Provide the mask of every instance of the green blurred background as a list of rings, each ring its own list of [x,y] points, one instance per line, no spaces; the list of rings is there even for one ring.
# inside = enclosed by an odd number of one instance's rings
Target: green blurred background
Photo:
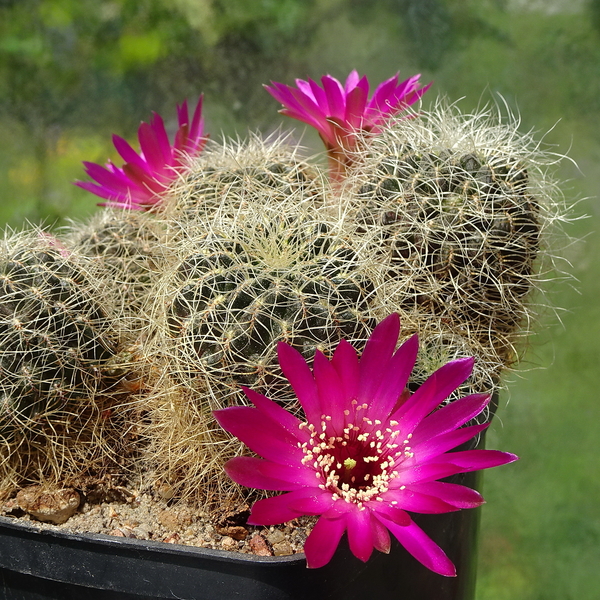
[[[489,445],[518,453],[519,463],[486,473],[477,600],[597,600],[600,596],[600,470],[599,449],[600,417],[600,261],[598,190],[600,183],[600,4],[597,0],[0,0],[0,221],[18,229],[26,221],[59,225],[67,218],[83,218],[95,211],[97,198],[70,184],[84,175],[80,160],[104,163],[109,156],[116,159],[109,138],[113,131],[136,143],[137,126],[155,110],[163,115],[174,130],[175,104],[205,92],[206,129],[213,137],[245,135],[249,129],[268,132],[297,125],[277,115],[277,104],[261,87],[271,80],[292,83],[294,78],[319,77],[326,72],[343,79],[353,67],[376,83],[400,70],[401,78],[422,72],[424,82],[435,81],[423,104],[443,94],[466,111],[501,97],[521,115],[523,132],[534,128],[556,152],[567,153],[577,164],[564,160],[558,174],[567,198],[580,200],[574,215],[590,215],[570,225],[567,233],[586,242],[571,245],[564,251],[577,282],[552,286],[553,303],[565,310],[539,323],[519,373],[511,375],[489,438]],[[302,140],[316,151],[321,149],[315,133],[307,131]]]

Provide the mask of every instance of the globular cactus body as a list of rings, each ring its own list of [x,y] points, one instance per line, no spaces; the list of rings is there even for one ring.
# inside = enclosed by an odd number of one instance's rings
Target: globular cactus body
[[[177,258],[153,289],[153,309],[148,311],[154,328],[144,352],[156,366],[149,431],[149,455],[158,466],[157,471],[181,494],[201,495],[206,499],[220,487],[232,485],[218,475],[225,459],[240,452],[240,445],[216,426],[211,411],[243,401],[242,384],[274,397],[290,409],[300,412],[298,404],[277,363],[277,342],[289,343],[310,359],[318,348],[330,354],[341,339],[348,339],[359,347],[366,341],[376,321],[371,305],[376,295],[372,283],[364,272],[360,247],[355,247],[323,200],[326,192],[322,179],[296,185],[280,175],[297,171],[299,162],[294,153],[278,148],[277,178],[273,176],[275,162],[271,152],[257,152],[255,144],[236,149],[236,160],[221,166],[216,190],[196,197],[197,207],[190,206],[188,191],[175,185],[162,215],[168,240]],[[187,176],[188,183],[204,177],[206,166],[200,161]],[[222,201],[209,210],[200,203],[214,193]],[[224,192],[220,183],[230,177],[233,183]],[[240,163],[244,169],[244,179],[240,179]]]
[[[545,157],[532,151],[530,140],[518,135],[512,124],[492,124],[488,114],[465,118],[448,109],[409,120],[397,120],[375,136],[365,136],[352,158],[345,182],[325,183],[315,175],[298,185],[265,175],[274,163],[268,152],[251,145],[235,147],[235,161],[225,160],[231,149],[213,150],[219,168],[211,170],[200,159],[172,189],[163,213],[164,229],[177,257],[155,288],[151,320],[155,330],[144,353],[158,364],[150,431],[150,452],[179,494],[209,494],[224,483],[217,475],[224,461],[241,449],[215,426],[210,418],[211,410],[245,401],[239,387],[244,384],[283,402],[288,409],[300,409],[276,362],[276,344],[283,340],[311,359],[317,347],[329,355],[342,337],[360,349],[376,322],[394,310],[401,314],[403,337],[418,333],[422,347],[410,386],[416,387],[446,361],[469,355],[476,356],[475,372],[457,393],[495,392],[502,372],[515,358],[515,345],[534,315],[527,298],[541,278],[538,255],[545,248],[547,228],[563,214],[541,164]],[[294,151],[278,150],[281,173],[294,173],[299,163]]]
[[[540,279],[538,260],[543,235],[556,216],[556,202],[547,195],[553,189],[538,161],[532,161],[532,151],[526,138],[518,136],[512,126],[486,123],[486,115],[465,118],[447,109],[409,121],[399,122],[367,143],[362,156],[351,176],[348,203],[353,204],[357,231],[372,235],[373,251],[382,268],[383,282],[398,309],[406,313],[441,319],[451,330],[491,349],[498,365],[507,366],[516,358],[514,348],[516,336],[524,334],[532,314],[526,298]]]
[[[323,176],[318,170],[300,157],[300,149],[291,145],[285,137],[273,137],[264,141],[254,134],[248,141],[221,145],[214,143],[209,144],[203,154],[193,162],[189,171],[175,182],[161,209],[170,225],[172,235],[180,228],[183,234],[197,220],[218,212],[222,214],[227,210],[232,217],[245,203],[259,205],[267,201],[273,206],[279,204],[290,205],[291,201],[312,201],[316,204],[323,201]]]
[[[289,222],[285,216],[268,214],[258,222],[255,214],[239,220],[225,238],[220,235],[201,236],[191,244],[177,267],[165,283],[162,293],[167,300],[166,311],[168,341],[161,341],[159,346],[170,348],[173,355],[172,371],[188,378],[193,375],[202,379],[212,394],[218,396],[218,390],[229,384],[229,394],[237,393],[241,384],[257,387],[266,391],[279,380],[276,352],[277,341],[283,341],[295,347],[308,358],[313,356],[316,348],[331,350],[343,338],[357,341],[366,339],[374,321],[369,318],[369,305],[373,291],[372,284],[360,273],[358,256],[347,241],[331,232],[325,224]],[[215,398],[216,406],[225,403],[225,398]]]
[[[68,244],[76,252],[92,260],[110,284],[106,291],[112,308],[120,317],[123,328],[131,331],[131,337],[138,335],[147,323],[141,312],[157,277],[162,271],[165,263],[170,255],[168,246],[163,243],[163,236],[160,224],[151,214],[136,210],[112,209],[108,208],[93,216],[88,223],[70,225],[65,235]]]
[[[103,385],[102,366],[117,353],[117,336],[99,296],[97,276],[87,260],[64,246],[55,237],[39,232],[10,235],[0,243],[0,436],[3,443],[2,463],[7,468],[20,444],[31,443],[37,447],[44,447],[45,441],[53,437],[56,446],[71,422],[77,422],[79,414],[88,416]],[[18,460],[27,464],[30,451],[22,449]]]

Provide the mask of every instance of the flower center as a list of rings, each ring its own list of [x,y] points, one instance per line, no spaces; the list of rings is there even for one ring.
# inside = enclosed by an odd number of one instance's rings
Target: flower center
[[[345,411],[345,424],[341,431],[332,431],[332,416],[321,415],[320,429],[311,423],[303,423],[300,427],[307,427],[310,433],[310,441],[301,444],[304,454],[302,462],[313,466],[321,489],[331,491],[335,499],[340,499],[357,504],[361,507],[363,502],[376,499],[389,489],[390,482],[398,476],[397,466],[404,460],[413,456],[410,446],[411,433],[402,442],[397,422],[391,421],[384,426],[378,419],[374,421],[358,414],[367,408],[366,404],[358,406],[354,400],[354,411]]]

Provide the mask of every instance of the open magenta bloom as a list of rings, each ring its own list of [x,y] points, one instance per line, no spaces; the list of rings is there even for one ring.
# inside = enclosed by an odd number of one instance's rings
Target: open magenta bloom
[[[317,351],[312,371],[298,351],[281,342],[278,347],[280,366],[291,384],[307,418],[303,422],[266,397],[246,388],[245,392],[255,407],[232,407],[214,412],[221,426],[244,442],[252,451],[265,458],[239,456],[228,461],[224,469],[235,482],[248,487],[288,492],[255,502],[248,523],[256,525],[274,525],[305,515],[321,515],[304,545],[308,567],[320,567],[330,560],[343,534],[347,532],[350,549],[361,561],[367,561],[374,549],[389,553],[391,532],[412,556],[434,572],[447,576],[455,575],[455,567],[443,551],[415,524],[407,511],[421,513],[441,513],[479,506],[484,501],[478,492],[461,485],[437,481],[450,475],[502,465],[518,459],[515,455],[492,450],[472,450],[448,452],[483,431],[488,424],[463,426],[485,409],[490,396],[474,394],[437,408],[470,375],[474,362],[471,358],[453,360],[439,369],[411,396],[405,389],[416,358],[419,343],[415,335],[395,350],[400,328],[398,315],[392,314],[375,328],[360,359],[351,344],[342,340],[330,360]]]
[[[150,210],[160,201],[160,195],[177,176],[178,172],[187,158],[198,155],[206,143],[207,137],[203,135],[202,100],[201,95],[190,122],[186,100],[177,109],[179,127],[171,146],[162,117],[154,112],[150,124],[142,122],[138,130],[140,149],[139,155],[122,137],[113,134],[113,142],[118,152],[125,162],[121,168],[109,161],[105,167],[94,163],[84,162],[86,173],[97,183],[76,181],[76,185],[108,200],[101,206],[111,206],[129,209]]]
[[[274,82],[269,86],[265,86],[268,92],[285,107],[280,112],[306,123],[316,128],[328,151],[330,159],[343,163],[348,162],[349,156],[356,146],[357,135],[362,131],[377,133],[387,118],[400,112],[417,101],[429,87],[418,88],[420,75],[416,75],[402,82],[398,83],[398,74],[380,84],[375,90],[373,97],[369,99],[369,83],[366,76],[360,77],[355,69],[349,75],[344,85],[328,74],[321,78],[322,88],[312,78],[307,81],[296,79],[297,88]]]

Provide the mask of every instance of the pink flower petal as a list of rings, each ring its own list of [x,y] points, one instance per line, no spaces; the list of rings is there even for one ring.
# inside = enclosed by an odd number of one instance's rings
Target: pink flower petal
[[[495,467],[510,463],[519,460],[517,456],[511,453],[494,450],[466,450],[468,451],[451,452],[446,454],[435,461],[438,464],[443,464],[454,465],[462,469],[462,472],[468,472]]]
[[[370,402],[381,383],[386,373],[388,363],[391,358],[397,343],[400,327],[399,317],[397,313],[392,313],[377,325],[368,340],[360,360],[360,385],[357,399],[359,403]]]
[[[347,404],[342,384],[335,369],[323,353],[317,350],[315,354],[313,369],[315,382],[316,382],[321,405],[326,415],[331,416],[331,421],[327,422],[327,431],[329,435],[340,435],[343,430],[345,425],[344,410]]]
[[[391,541],[388,529],[373,515],[371,515],[371,524],[372,542],[375,549],[382,553],[389,554],[391,546]]]
[[[318,482],[314,471],[302,465],[293,467],[276,463],[253,457],[236,457],[229,460],[224,467],[227,474],[232,480],[241,485],[251,488],[278,491],[291,491],[303,486],[317,486]]]
[[[423,440],[427,440],[439,435],[446,433],[463,425],[481,413],[488,404],[490,399],[489,395],[483,394],[473,394],[450,403],[425,418],[414,430],[412,440],[412,445],[415,446]]]
[[[289,521],[306,514],[290,508],[290,502],[315,494],[313,489],[304,488],[279,495],[260,500],[252,506],[250,517],[248,519],[248,524],[253,525],[275,525]]]
[[[449,362],[436,371],[425,381],[406,403],[401,406],[390,418],[399,422],[403,432],[412,433],[419,422],[436,408],[460,385],[471,375],[475,359],[469,357]]]
[[[297,510],[302,514],[315,515],[326,513],[335,505],[341,504],[341,501],[334,501],[331,492],[322,490],[316,487],[316,478],[313,472],[314,481],[313,486],[310,490],[310,495],[308,492],[305,496],[301,496],[289,501],[290,509]]]
[[[176,106],[177,111],[178,123],[179,127],[189,124],[189,115],[187,99],[184,99],[181,105]],[[197,105],[196,109],[199,107]],[[201,98],[202,100],[202,95]]]
[[[414,335],[403,343],[401,347],[394,354],[386,367],[384,375],[378,388],[374,393],[368,412],[369,416],[373,419],[386,420],[396,405],[407,384],[417,358],[418,346],[418,336]]]
[[[312,373],[305,360],[299,352],[287,344],[280,342],[277,347],[278,358],[282,370],[292,387],[300,403],[309,422],[315,424],[320,423],[322,412],[319,399],[317,387]]]
[[[156,113],[153,113],[150,125],[157,143],[156,147],[161,156],[161,166],[165,165],[169,166],[173,166],[173,159],[172,150],[162,117]]]
[[[304,94],[300,92],[282,84],[274,83],[273,86],[265,86],[268,92],[285,107],[280,112],[313,126],[320,131],[328,129],[323,125],[326,121],[324,113],[317,104]]]
[[[413,520],[408,526],[400,526],[393,522],[388,520],[378,514],[376,515],[398,540],[403,547],[417,560],[427,568],[441,575],[451,577],[456,575],[456,571],[454,566],[440,547],[424,533],[422,529],[416,525]]]
[[[372,517],[370,511],[366,509],[360,510],[356,508],[347,513],[346,521],[349,546],[352,553],[361,561],[366,562],[370,557],[374,548],[373,539],[373,528],[371,524]]]
[[[83,162],[87,174],[102,186],[108,189],[112,189],[118,193],[125,193],[129,190],[130,183],[121,171],[114,171],[97,164],[88,162]]]
[[[150,200],[156,194],[164,191],[165,185],[160,181],[148,175],[146,171],[141,169],[134,164],[126,162],[123,166],[123,173],[129,182],[129,190],[132,194],[135,189],[136,200],[140,202]]]
[[[305,543],[304,549],[307,561],[308,568],[318,568],[323,566],[330,561],[337,547],[346,528],[345,518],[341,518],[332,520],[321,517],[317,522]]]
[[[297,439],[288,432],[278,423],[269,418],[255,408],[237,406],[215,411],[213,414],[218,423],[227,431],[242,441],[254,452],[273,462],[293,466],[300,464],[303,457],[303,452],[297,445]]]
[[[385,519],[393,522],[400,526],[408,526],[412,520],[409,514],[400,507],[384,502],[373,501],[368,504],[371,511],[385,517]]]
[[[120,155],[126,163],[130,163],[138,165],[142,169],[146,169],[149,173],[151,172],[146,163],[135,151],[126,140],[117,135],[113,135],[112,138],[113,144]]]
[[[138,130],[138,137],[142,154],[150,167],[152,171],[160,171],[164,165],[164,160],[155,133],[150,125],[144,122],[142,122]]]
[[[399,474],[389,485],[389,489],[398,489],[403,485],[408,486],[417,483],[433,481],[454,475],[463,472],[461,467],[451,463],[441,462],[431,462],[431,463],[408,465],[404,468],[403,466],[399,466],[397,470]]]
[[[84,162],[86,173],[98,183],[90,185],[96,185],[103,190],[102,197],[111,198],[125,198],[129,192],[130,187],[130,183],[121,170],[117,170],[113,168],[114,166],[109,163],[110,170],[102,166],[92,163]],[[76,184],[85,190],[88,182],[77,182]]]
[[[408,467],[404,470],[400,464],[398,468],[399,476],[390,484],[390,488],[417,483],[432,481],[451,476],[455,474],[474,471],[504,465],[519,459],[514,454],[490,450],[471,450],[469,451],[451,452],[438,456],[426,463]]]
[[[191,124],[189,126],[189,131],[187,143],[182,148],[183,151],[191,155],[194,155],[201,151],[205,144],[206,144],[207,136],[203,136],[204,120],[202,116],[203,100],[203,95],[201,95],[195,108]]]
[[[75,181],[74,184],[79,187],[100,197],[105,199],[114,201],[118,200],[125,201],[125,197],[121,194],[115,193],[103,186],[89,182]]]
[[[355,87],[352,91],[348,93],[346,100],[346,110],[345,119],[350,131],[358,131],[362,128],[365,109],[367,103],[368,89],[366,90],[362,87]]]
[[[183,124],[178,129],[175,136],[173,149],[173,160],[172,162],[174,166],[179,166],[184,162],[185,153],[192,153],[188,152],[190,144],[189,127],[187,124]]]
[[[477,491],[462,485],[445,482],[435,481],[423,483],[415,484],[410,486],[412,490],[421,493],[436,496],[445,502],[454,506],[460,509],[468,509],[475,508],[484,503],[484,499]]]
[[[264,414],[281,425],[286,430],[300,441],[304,441],[308,440],[310,436],[305,429],[301,427],[302,422],[296,417],[268,398],[257,392],[246,387],[242,387],[245,394],[258,409]]]
[[[356,70],[352,70],[348,76],[345,83],[344,87],[344,91],[347,95],[353,91],[357,86],[359,82],[360,78],[358,73]],[[366,76],[362,78],[366,80]],[[367,94],[368,92],[368,86],[367,88]]]
[[[418,81],[421,75],[415,75],[396,86],[396,87],[389,96],[388,101],[391,106],[396,107],[403,102],[406,103],[418,86]]]
[[[397,502],[398,506],[407,511],[412,512],[428,514],[438,514],[456,511],[458,508],[444,501],[438,497],[422,493],[410,486],[403,489],[390,490],[384,494],[382,496],[386,502]]]
[[[325,92],[314,80],[309,78],[308,81],[305,81],[297,79],[295,81],[298,87],[319,109],[323,116],[327,116],[326,114],[328,109],[327,96]]]
[[[345,96],[343,87],[338,80],[326,74],[321,80],[327,99],[327,103],[328,107],[325,112],[326,116],[338,119],[343,122],[345,119]]]
[[[415,435],[411,440],[412,444],[412,450],[418,458],[418,462],[424,462],[429,460],[433,457],[438,456],[457,447],[473,438],[488,427],[489,423],[465,427],[439,435],[435,437],[424,439],[423,441],[415,440]]]
[[[398,79],[398,73],[396,75],[379,84],[375,90],[373,96],[368,105],[368,114],[369,120],[388,114],[394,108],[389,105],[389,97],[393,92],[397,85]]]
[[[342,407],[342,411],[348,408],[351,400],[357,397],[359,385],[359,362],[356,351],[351,344],[345,340],[341,340],[332,357],[331,364],[336,370],[344,390],[344,395],[347,400],[347,405]]]

